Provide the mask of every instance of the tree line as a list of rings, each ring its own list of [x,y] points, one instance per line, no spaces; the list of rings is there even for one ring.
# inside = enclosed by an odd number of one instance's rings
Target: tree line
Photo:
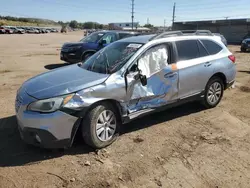
[[[66,25],[67,25],[72,28],[85,29],[102,29],[107,26],[105,26],[105,25],[97,23],[98,22],[91,22],[91,21],[83,23],[78,22],[75,20],[73,20],[69,22],[65,22],[59,21],[58,23],[63,26]]]

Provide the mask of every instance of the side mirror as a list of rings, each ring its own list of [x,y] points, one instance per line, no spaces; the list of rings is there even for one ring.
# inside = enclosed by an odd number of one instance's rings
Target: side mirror
[[[147,77],[144,75],[140,75],[140,79],[142,86],[146,86],[147,84]]]
[[[98,43],[101,45],[107,44],[107,41],[103,39]]]

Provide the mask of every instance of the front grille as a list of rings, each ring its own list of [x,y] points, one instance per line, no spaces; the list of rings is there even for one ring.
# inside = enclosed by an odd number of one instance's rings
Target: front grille
[[[248,44],[250,44],[250,41],[245,42]]]

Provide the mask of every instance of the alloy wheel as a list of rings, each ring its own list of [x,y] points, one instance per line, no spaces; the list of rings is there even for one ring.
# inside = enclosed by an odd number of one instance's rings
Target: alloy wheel
[[[104,141],[108,141],[112,138],[115,133],[116,129],[116,119],[115,115],[112,111],[108,110],[104,110],[103,113],[102,111],[98,117],[96,124],[96,134],[99,140]]]
[[[218,82],[214,82],[209,88],[207,95],[208,102],[213,105],[217,103],[219,101],[222,94],[222,87],[220,83]]]

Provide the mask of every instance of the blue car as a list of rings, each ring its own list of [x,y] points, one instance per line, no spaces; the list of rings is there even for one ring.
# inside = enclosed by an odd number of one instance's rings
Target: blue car
[[[62,47],[60,57],[60,59],[69,63],[74,63],[83,62],[95,53],[107,45],[118,40],[128,37],[137,35],[138,34],[134,32],[118,31],[98,31],[100,32],[95,32],[85,37],[78,42],[65,43]]]

